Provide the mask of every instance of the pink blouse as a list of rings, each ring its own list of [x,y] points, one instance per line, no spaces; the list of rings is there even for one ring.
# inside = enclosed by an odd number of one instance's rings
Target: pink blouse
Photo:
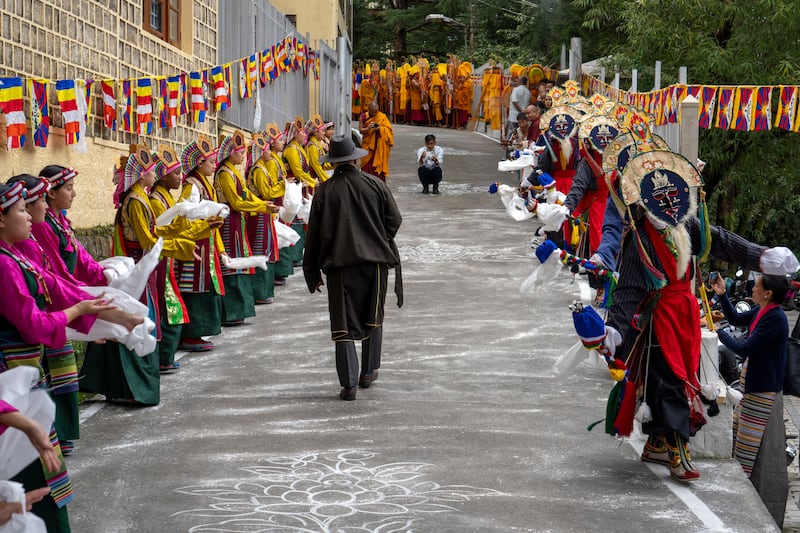
[[[28,287],[23,271],[17,261],[5,253],[0,253],[0,270],[3,274],[0,278],[0,292],[3,296],[3,304],[0,308],[0,315],[8,321],[17,331],[25,342],[32,344],[42,344],[50,348],[62,348],[66,342],[67,316],[62,310],[80,301],[94,298],[80,289],[70,286],[43,269],[20,251],[0,240],[0,248],[11,250],[16,255],[24,256],[32,265],[35,271],[41,278],[49,294],[51,301],[48,309],[59,309],[54,311],[40,310]],[[83,333],[87,332],[96,319],[96,315],[84,315],[73,321],[69,326]]]
[[[18,411],[12,405],[0,399],[0,414],[10,413]],[[0,435],[2,435],[9,426],[3,425],[5,424],[0,424]]]
[[[82,285],[91,286],[107,286],[107,281],[103,273],[103,268],[85,249],[76,239],[70,239],[65,250],[76,253],[76,264],[74,272],[70,274],[65,263],[60,254],[59,237],[47,221],[33,224],[32,233],[52,262],[52,270],[61,277],[65,274],[72,276]],[[67,232],[72,233],[70,220],[60,212],[56,212],[48,207],[48,216],[54,217]]]

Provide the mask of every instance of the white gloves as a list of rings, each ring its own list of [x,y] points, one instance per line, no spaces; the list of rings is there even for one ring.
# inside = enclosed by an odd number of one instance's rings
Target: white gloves
[[[611,355],[614,356],[616,351],[617,346],[622,345],[622,338],[620,333],[614,328],[610,326],[606,325],[605,327],[606,331],[606,338],[604,342],[605,345]]]
[[[596,253],[591,256],[589,260],[596,265],[598,269],[604,269],[608,267],[604,264],[603,258]]]
[[[762,273],[769,275],[789,275],[793,274],[800,268],[800,264],[792,251],[785,247],[776,247],[767,249],[761,254],[760,261],[760,268]]]

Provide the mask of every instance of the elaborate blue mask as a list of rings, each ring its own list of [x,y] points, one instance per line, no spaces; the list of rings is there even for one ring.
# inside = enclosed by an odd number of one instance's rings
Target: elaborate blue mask
[[[655,169],[645,175],[641,182],[641,201],[649,212],[657,218],[670,226],[675,226],[684,220],[691,208],[690,189],[685,180],[679,174],[667,169]]]

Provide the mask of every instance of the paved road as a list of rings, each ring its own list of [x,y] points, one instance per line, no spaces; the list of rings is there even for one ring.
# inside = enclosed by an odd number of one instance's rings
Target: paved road
[[[589,293],[584,283],[563,278],[547,292],[531,297],[520,297],[517,286],[532,269],[529,242],[534,223],[514,223],[501,212],[499,199],[485,193],[489,181],[512,178],[495,172],[501,153],[496,143],[476,133],[434,130],[447,154],[441,196],[420,195],[413,152],[422,142],[426,129],[398,126],[389,182],[405,218],[398,240],[403,259],[406,305],[399,310],[388,297],[381,378],[353,402],[340,402],[324,295],[309,295],[299,274],[279,290],[275,304],[258,308],[258,316],[242,327],[225,330],[214,353],[185,355],[181,372],[162,379],[162,404],[148,409],[105,406],[85,422],[77,450],[69,463],[78,495],[69,512],[76,532],[281,531],[537,532],[612,531],[775,531],[775,527],[737,464],[730,460],[696,460],[703,478],[688,488],[670,480],[664,467],[650,468],[639,461],[635,448],[585,427],[602,417],[611,383],[604,370],[580,367],[572,376],[557,380],[548,372],[559,355],[575,342],[566,304]],[[84,408],[87,416],[103,404],[90,402]]]

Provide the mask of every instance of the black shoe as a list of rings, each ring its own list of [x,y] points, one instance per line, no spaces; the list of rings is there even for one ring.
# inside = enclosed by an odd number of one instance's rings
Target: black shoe
[[[372,383],[378,379],[378,370],[374,370],[374,371],[368,374],[361,375],[359,381],[358,385],[363,388],[369,388],[372,384]]]
[[[435,194],[440,194],[439,188],[438,185],[435,185],[434,184],[432,193]]]
[[[356,395],[357,387],[343,387],[341,390],[339,395],[342,400],[348,401],[352,401],[356,399]]]
[[[424,186],[422,192],[422,194],[429,194],[429,191],[428,186]]]

